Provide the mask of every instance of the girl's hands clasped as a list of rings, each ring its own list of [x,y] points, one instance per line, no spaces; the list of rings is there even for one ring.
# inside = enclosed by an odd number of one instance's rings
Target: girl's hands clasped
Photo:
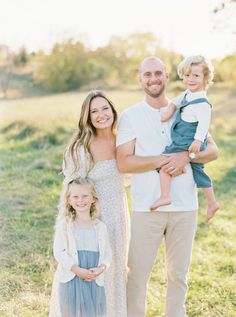
[[[90,271],[94,273],[95,275],[96,273],[96,277],[103,273],[105,271],[106,267],[103,263],[102,265],[98,266],[100,267],[90,268]]]
[[[94,280],[101,274],[105,271],[106,267],[104,264],[103,264],[98,267],[96,267],[88,269],[81,268],[76,265],[73,265],[71,269],[73,273],[74,273],[83,280],[89,282],[93,281]]]
[[[92,273],[91,269],[87,269],[81,268],[75,264],[74,264],[71,269],[71,271],[83,280],[88,281],[86,282],[94,281],[92,280],[96,279],[97,275],[93,272]]]
[[[77,272],[77,276],[78,276],[82,279],[88,282],[93,281],[95,278],[96,280],[97,275],[90,269],[78,268]]]

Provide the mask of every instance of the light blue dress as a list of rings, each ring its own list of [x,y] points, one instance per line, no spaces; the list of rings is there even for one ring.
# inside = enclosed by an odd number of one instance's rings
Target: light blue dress
[[[104,288],[97,285],[95,280],[90,282],[87,282],[76,276],[72,280],[66,283],[60,283],[59,290],[60,303],[61,317],[106,317],[106,305],[105,292]],[[74,232],[77,250],[78,254],[79,266],[86,269],[97,267],[99,259],[98,242],[97,236],[94,227],[85,228],[74,226]]]

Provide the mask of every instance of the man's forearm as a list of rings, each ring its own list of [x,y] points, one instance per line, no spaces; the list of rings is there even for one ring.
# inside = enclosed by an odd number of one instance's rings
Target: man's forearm
[[[155,169],[160,167],[168,161],[168,157],[166,157],[162,155],[145,157],[133,155],[128,155],[124,157],[117,158],[118,167],[120,172],[123,173],[143,173],[151,170],[155,170]]]

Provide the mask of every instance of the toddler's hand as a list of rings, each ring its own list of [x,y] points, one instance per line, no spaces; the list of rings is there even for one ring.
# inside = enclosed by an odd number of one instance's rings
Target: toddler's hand
[[[194,140],[188,149],[189,153],[197,153],[201,150],[200,149],[202,142],[198,140]]]
[[[172,116],[172,113],[171,113],[168,111],[161,114],[161,120],[160,118],[161,122],[165,122],[169,120]]]

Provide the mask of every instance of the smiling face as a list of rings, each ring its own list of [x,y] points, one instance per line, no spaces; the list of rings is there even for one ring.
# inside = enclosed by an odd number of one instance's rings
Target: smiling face
[[[203,69],[203,67],[201,64],[197,64],[195,65],[191,65],[190,68],[185,70],[183,74],[183,82],[186,86],[191,92],[198,92],[204,90],[206,85]]]
[[[93,126],[96,130],[101,129],[111,128],[114,121],[114,117],[111,106],[110,105],[106,99],[102,97],[96,97],[91,101],[90,108],[90,116],[91,122]]]
[[[145,60],[141,63],[140,70],[140,75],[139,77],[140,83],[143,89],[147,95],[153,98],[156,98],[162,95],[165,89],[166,84],[168,80],[168,75],[166,72],[165,66],[162,61],[156,58],[149,58]]]
[[[69,203],[73,208],[76,212],[77,216],[80,213],[86,213],[90,214],[91,205],[95,202],[94,198],[92,194],[91,186],[88,184],[72,184],[69,191]]]

